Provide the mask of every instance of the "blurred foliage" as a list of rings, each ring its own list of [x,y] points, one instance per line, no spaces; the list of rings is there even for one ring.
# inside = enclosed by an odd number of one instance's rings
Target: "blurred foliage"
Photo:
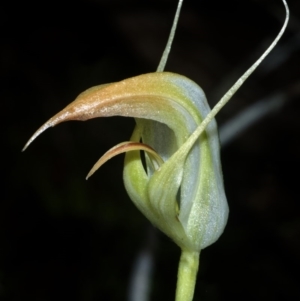
[[[122,156],[116,158],[102,167],[88,182],[84,179],[89,169],[108,148],[130,137],[134,121],[126,118],[113,118],[94,120],[84,123],[68,123],[47,131],[24,153],[19,152],[29,137],[41,124],[71,101],[83,90],[97,84],[117,81],[130,76],[155,71],[168,35],[176,5],[176,0],[85,0],[69,3],[58,1],[2,1],[1,6],[1,39],[0,56],[3,144],[2,149],[3,167],[2,194],[0,206],[0,299],[6,301],[31,300],[125,300],[132,263],[138,251],[147,239],[148,223],[134,207],[126,195],[122,182]],[[231,212],[228,225],[220,241],[202,252],[195,300],[276,300],[300,298],[299,278],[300,258],[299,170],[300,152],[299,136],[300,120],[299,89],[300,61],[299,40],[300,4],[298,0],[288,0],[292,14],[290,26],[279,46],[291,45],[265,62],[272,66],[284,56],[285,62],[267,73],[263,66],[247,82],[217,118],[220,125],[241,110],[261,98],[277,91],[287,93],[287,103],[281,110],[255,125],[223,151],[223,169],[227,194]],[[185,0],[177,34],[167,70],[186,75],[198,83],[205,91],[211,104],[214,104],[275,36],[281,27],[284,11],[280,1],[263,0],[231,1]],[[158,233],[152,300],[173,300],[179,251],[170,240]]]

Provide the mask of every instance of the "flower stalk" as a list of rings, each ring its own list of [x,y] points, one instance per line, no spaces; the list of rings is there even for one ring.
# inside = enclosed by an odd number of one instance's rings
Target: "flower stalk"
[[[182,250],[182,251],[179,263],[178,271],[178,275],[176,291],[176,296],[175,301],[192,301],[193,299],[197,275],[199,265],[199,261],[200,253],[198,252],[194,252],[186,251]]]

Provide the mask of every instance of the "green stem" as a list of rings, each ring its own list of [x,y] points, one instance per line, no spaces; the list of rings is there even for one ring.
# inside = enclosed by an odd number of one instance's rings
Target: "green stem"
[[[193,299],[197,275],[199,263],[199,258],[200,252],[183,251],[182,249],[182,253],[180,259],[178,271],[178,275],[176,293],[176,297],[175,301],[192,301]]]

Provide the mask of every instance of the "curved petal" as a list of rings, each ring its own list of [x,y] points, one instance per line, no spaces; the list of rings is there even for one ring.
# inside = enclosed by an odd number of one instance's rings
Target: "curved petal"
[[[177,217],[178,215],[178,208],[176,208],[176,214],[167,218],[161,215],[159,211],[155,208],[155,204],[151,203],[148,195],[149,189],[148,182],[149,184],[149,178],[145,171],[141,160],[139,151],[126,152],[123,174],[124,182],[125,187],[130,198],[136,206],[145,216],[151,223],[171,238],[182,248],[186,248],[185,246],[189,244],[188,238],[180,222]],[[131,138],[132,141],[139,141],[141,137],[141,127],[136,126]]]

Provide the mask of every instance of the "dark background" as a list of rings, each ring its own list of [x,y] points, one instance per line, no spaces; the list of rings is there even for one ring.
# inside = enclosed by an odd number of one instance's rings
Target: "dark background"
[[[70,122],[49,130],[36,140],[25,153],[20,153],[23,145],[40,125],[74,99],[80,92],[94,85],[112,82],[143,73],[155,71],[166,42],[176,5],[176,0],[81,0],[68,4],[64,1],[3,1],[0,8],[1,32],[0,63],[2,118],[2,195],[0,205],[0,300],[126,300],[132,265],[140,249],[147,243],[149,223],[134,207],[124,191],[122,180],[123,155],[115,158],[102,167],[89,181],[85,181],[85,176],[94,163],[107,149],[129,138],[134,124],[132,119],[118,117],[80,122]],[[230,210],[229,222],[221,239],[202,253],[195,300],[300,300],[299,270],[300,266],[299,138],[300,86],[300,0],[289,0],[291,15],[290,25],[277,49],[253,75],[216,118],[220,126],[251,104],[274,93],[283,93],[285,105],[250,128],[223,149],[222,155],[224,178]],[[222,95],[271,42],[281,28],[284,18],[284,9],[279,0],[207,1],[185,0],[177,34],[166,70],[186,75],[203,88],[211,105],[215,104]],[[179,248],[160,233],[156,233],[155,266],[151,300],[174,300],[177,267],[179,256]]]

